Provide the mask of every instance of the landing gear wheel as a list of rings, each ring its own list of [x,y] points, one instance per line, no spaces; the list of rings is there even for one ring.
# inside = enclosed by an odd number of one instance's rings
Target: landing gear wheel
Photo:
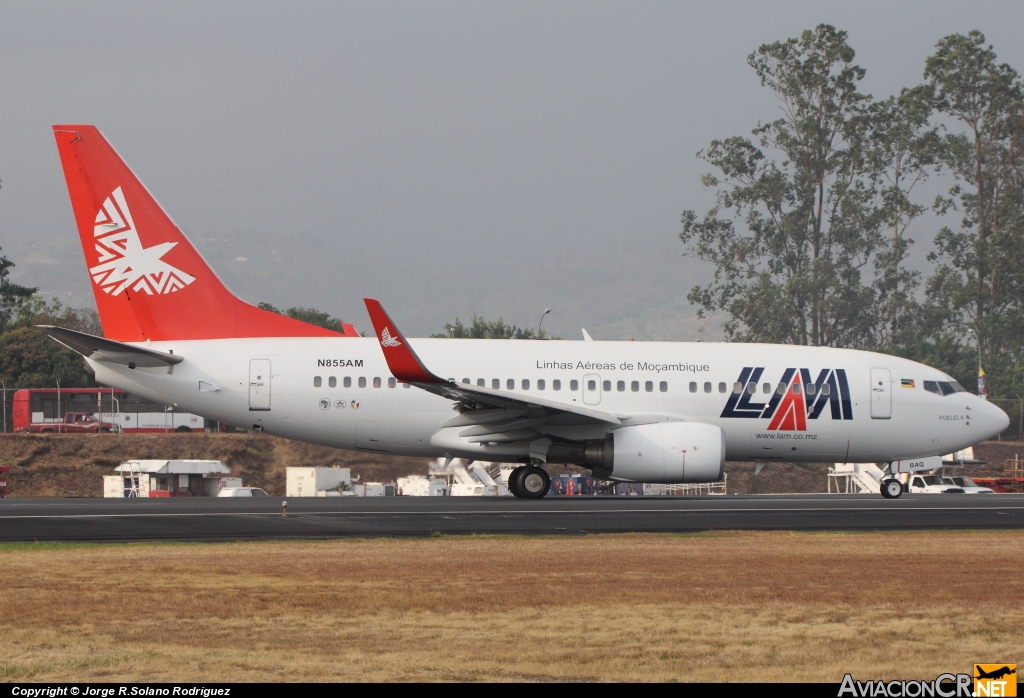
[[[533,499],[538,499],[542,498],[547,494],[550,487],[550,478],[544,469],[534,466],[527,466],[519,478],[517,483],[517,487],[521,497]]]
[[[883,497],[893,499],[899,498],[903,492],[903,488],[902,483],[895,479],[887,479],[881,483],[881,493]]]
[[[518,487],[518,482],[526,466],[520,466],[512,470],[512,471],[509,475],[507,485],[509,490],[512,495],[518,498],[522,497]]]

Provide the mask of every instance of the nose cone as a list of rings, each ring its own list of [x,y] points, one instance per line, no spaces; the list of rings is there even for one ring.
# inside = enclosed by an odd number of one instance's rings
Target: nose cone
[[[1010,420],[1006,412],[997,406],[987,401],[978,399],[979,404],[977,408],[977,414],[980,418],[980,425],[986,434],[985,438],[988,439],[1000,434],[1008,428]]]

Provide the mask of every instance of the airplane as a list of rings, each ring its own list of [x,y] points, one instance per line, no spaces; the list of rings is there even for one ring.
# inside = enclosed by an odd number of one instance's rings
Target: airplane
[[[104,334],[103,338],[56,327],[42,327],[54,339],[81,354],[98,382],[222,422],[269,435],[357,451],[518,463],[508,480],[510,493],[523,498],[543,498],[550,485],[545,463],[570,463],[591,469],[597,478],[629,482],[680,483],[721,481],[726,461],[875,462],[888,464],[880,494],[896,499],[903,491],[894,462],[954,452],[1000,434],[1010,423],[1007,414],[934,368],[897,357],[849,349],[760,344],[606,341],[545,341],[408,338],[376,299],[364,300],[375,332],[364,338],[348,323],[338,333],[263,310],[234,296],[94,125],[55,125],[53,129]]]

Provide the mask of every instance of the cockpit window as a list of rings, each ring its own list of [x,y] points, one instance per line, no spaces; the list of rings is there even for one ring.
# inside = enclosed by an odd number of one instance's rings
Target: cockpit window
[[[937,395],[946,396],[952,395],[959,392],[967,392],[957,381],[923,381],[924,389]]]

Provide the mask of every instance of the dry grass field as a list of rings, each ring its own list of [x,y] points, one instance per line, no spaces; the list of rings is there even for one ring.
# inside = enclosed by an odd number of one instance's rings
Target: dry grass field
[[[1024,532],[918,532],[837,534],[729,533],[690,535],[616,535],[569,538],[467,537],[213,544],[0,545],[0,675],[8,681],[355,680],[623,680],[838,681],[847,670],[859,678],[933,678],[942,671],[969,671],[971,663],[1024,661]]]

